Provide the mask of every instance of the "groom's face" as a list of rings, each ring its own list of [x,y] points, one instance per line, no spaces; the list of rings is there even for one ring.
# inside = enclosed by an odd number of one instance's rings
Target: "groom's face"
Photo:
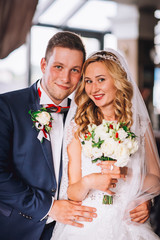
[[[55,104],[59,104],[68,96],[74,91],[81,77],[81,72],[83,61],[83,53],[79,50],[75,50],[67,48],[59,47],[54,47],[53,51],[48,60],[47,62],[45,58],[44,57],[41,61],[41,69],[43,74],[42,79],[42,86],[45,91]]]

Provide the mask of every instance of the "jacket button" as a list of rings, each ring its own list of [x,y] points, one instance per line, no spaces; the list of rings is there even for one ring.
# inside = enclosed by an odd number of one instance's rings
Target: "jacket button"
[[[51,189],[51,192],[56,192],[56,189],[52,188],[54,189]]]

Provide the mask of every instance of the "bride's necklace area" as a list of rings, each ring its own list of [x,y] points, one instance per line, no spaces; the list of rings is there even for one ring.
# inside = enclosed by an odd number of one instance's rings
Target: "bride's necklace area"
[[[103,113],[103,116],[106,121],[117,121],[116,117],[114,112],[111,113],[110,111],[110,113],[106,114],[108,113]]]
[[[104,119],[107,121],[117,122],[115,121],[118,121],[114,118],[116,117],[112,117],[105,115],[104,115]]]
[[[103,118],[107,121],[116,121],[117,120],[115,114],[114,107],[113,106],[113,102],[113,101],[109,103],[111,104],[109,104],[103,108],[101,108],[101,111],[103,115]]]

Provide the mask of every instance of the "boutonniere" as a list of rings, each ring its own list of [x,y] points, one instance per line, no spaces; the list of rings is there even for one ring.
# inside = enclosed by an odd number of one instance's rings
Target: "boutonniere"
[[[33,127],[35,127],[39,133],[37,137],[41,142],[41,143],[43,142],[43,138],[45,138],[50,141],[49,133],[52,128],[52,124],[51,120],[53,120],[52,116],[51,115],[47,110],[46,108],[40,108],[40,110],[35,111],[31,110],[30,109],[28,113],[31,115],[31,119],[33,122]]]

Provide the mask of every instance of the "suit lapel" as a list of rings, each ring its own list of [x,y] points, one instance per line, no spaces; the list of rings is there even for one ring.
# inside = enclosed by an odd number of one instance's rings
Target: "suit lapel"
[[[43,139],[43,143],[42,144],[39,140],[39,143],[41,146],[44,156],[51,171],[53,175],[55,183],[56,183],[55,178],[56,180],[55,176],[53,160],[52,152],[51,147],[51,142],[45,139]],[[37,89],[37,85],[35,82],[35,84],[31,86],[33,103],[31,104],[30,105],[30,110],[31,108],[34,112],[35,111],[41,108],[43,106],[39,104],[39,98]],[[32,129],[36,131],[37,131],[35,128]],[[38,132],[37,132],[37,136],[38,136]]]

